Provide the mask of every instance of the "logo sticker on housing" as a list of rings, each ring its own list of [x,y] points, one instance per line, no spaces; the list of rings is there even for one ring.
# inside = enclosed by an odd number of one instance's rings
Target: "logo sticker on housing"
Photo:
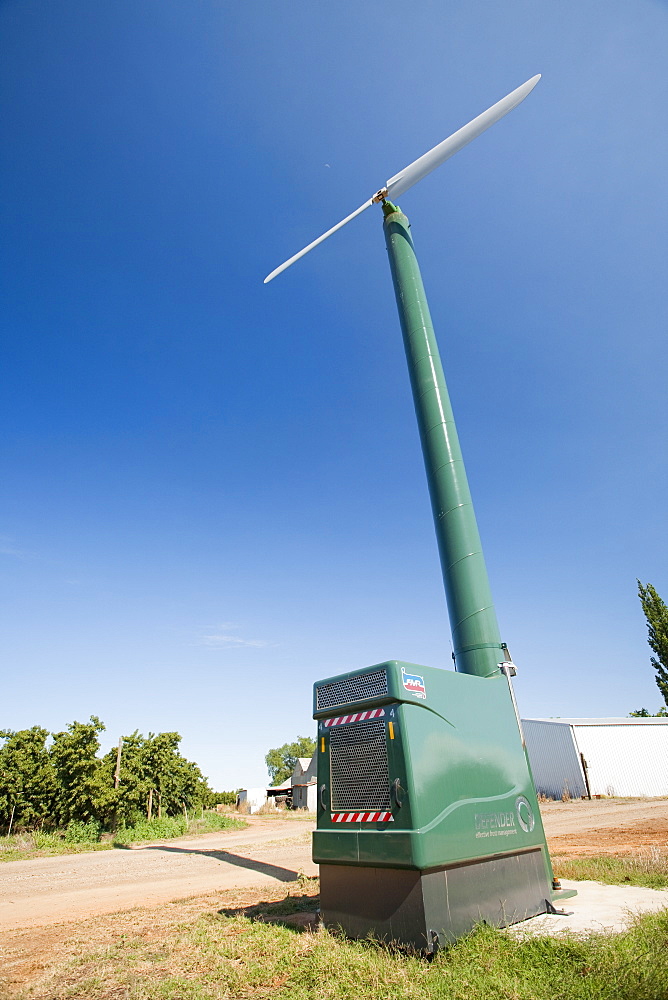
[[[423,677],[419,675],[407,672],[402,666],[402,681],[404,689],[410,693],[422,699],[426,699],[426,690]]]
[[[529,802],[524,796],[519,796],[516,801],[515,806],[518,820],[520,826],[525,833],[529,833],[533,831],[535,824],[535,818]]]

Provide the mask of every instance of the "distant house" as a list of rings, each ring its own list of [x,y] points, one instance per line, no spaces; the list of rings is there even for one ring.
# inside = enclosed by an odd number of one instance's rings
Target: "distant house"
[[[315,753],[312,758],[298,758],[290,780],[292,788],[292,809],[305,809],[311,812],[315,812],[317,807],[317,756]]]
[[[237,796],[237,807],[249,813],[257,813],[264,807],[273,808],[304,809],[315,813],[317,804],[317,779],[316,754],[312,758],[299,758],[291,776],[278,785],[265,788],[256,788],[242,789]]]

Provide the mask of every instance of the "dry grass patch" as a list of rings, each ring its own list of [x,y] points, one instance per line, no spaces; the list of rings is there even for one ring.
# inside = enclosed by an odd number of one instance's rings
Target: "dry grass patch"
[[[114,955],[119,969],[125,964],[124,957],[157,955],[173,937],[185,932],[194,923],[209,916],[216,916],[221,909],[241,912],[246,908],[258,907],[258,914],[266,907],[283,903],[293,894],[302,895],[303,879],[293,885],[230,890],[179,900],[156,907],[135,909],[74,922],[4,932],[0,944],[0,998],[29,997],[58,1000],[71,994],[59,992],[76,984],[82,997],[115,997],[115,993],[85,992]],[[128,997],[126,985],[118,996]]]
[[[650,847],[628,856],[601,855],[586,857],[553,857],[553,866],[560,877],[577,880],[589,880],[618,885],[632,885],[656,889],[668,889],[668,848]]]
[[[317,818],[317,814],[304,809],[300,809],[290,810],[263,806],[251,815],[256,816],[261,816],[262,820],[310,821],[315,823]]]
[[[150,910],[144,909],[45,930],[42,943],[36,942],[21,979],[17,964],[6,996],[16,1000],[265,1000],[475,1000],[643,1000],[668,1000],[668,911],[643,917],[626,934],[566,939],[542,938],[520,941],[484,926],[439,954],[432,963],[373,942],[352,942],[332,934],[292,925],[292,917],[312,913],[317,903],[315,880],[303,879],[287,887],[217,893]],[[15,960],[22,947],[30,948],[35,933],[16,932],[8,943]],[[5,953],[5,967],[13,956]]]

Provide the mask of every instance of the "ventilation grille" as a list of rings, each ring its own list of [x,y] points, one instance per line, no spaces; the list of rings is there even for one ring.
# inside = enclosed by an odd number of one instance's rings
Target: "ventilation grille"
[[[344,704],[363,701],[383,695],[388,693],[386,669],[369,672],[318,686],[316,690],[317,710]]]
[[[374,720],[338,727],[331,731],[330,741],[331,791],[331,807],[333,811],[391,810],[385,722],[380,720]]]

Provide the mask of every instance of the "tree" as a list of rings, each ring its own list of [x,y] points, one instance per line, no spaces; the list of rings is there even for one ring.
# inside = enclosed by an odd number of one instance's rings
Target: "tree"
[[[99,734],[106,728],[95,715],[88,723],[72,722],[64,731],[53,734],[53,742],[48,747],[49,733],[38,726],[18,732],[0,731],[0,830],[32,828],[36,826],[63,827],[73,822],[95,822],[103,826],[133,825],[149,812],[173,816],[207,803],[214,794],[196,764],[186,759],[178,750],[181,738],[176,732],[143,735],[137,732],[123,738],[119,780],[116,788],[117,747],[99,758]]]
[[[58,824],[66,826],[71,821],[87,822],[98,817],[101,811],[105,811],[109,797],[101,779],[100,761],[97,756],[100,746],[98,734],[106,728],[97,716],[91,716],[89,723],[73,722],[67,726],[67,731],[55,733],[50,755],[58,786],[55,804],[55,817]]]
[[[299,737],[292,743],[287,743],[280,747],[268,750],[265,760],[273,786],[279,785],[291,775],[296,765],[298,758],[311,758],[316,748],[315,740],[309,737]]]
[[[113,789],[117,750],[113,748],[101,759],[101,770],[104,786],[110,790],[110,801],[113,805],[108,821],[113,817],[119,824],[132,825],[143,816],[177,815],[207,801],[211,791],[198,766],[184,757],[178,749],[182,737],[176,732],[142,735],[136,731],[129,736],[123,737],[119,787]]]
[[[148,790],[148,781],[143,759],[144,737],[137,731],[122,738],[122,748],[119,787],[115,789],[115,777],[118,749],[114,747],[105,754],[100,763],[101,782],[107,793],[108,799],[108,807],[100,819],[110,825],[132,826],[145,815]]]
[[[655,680],[667,707],[668,705],[668,608],[651,584],[642,585],[638,579],[638,592],[644,614],[647,621],[648,631],[648,643],[656,656],[651,656],[650,661],[657,674]]]
[[[5,741],[0,750],[0,821],[7,830],[11,824],[13,829],[41,824],[50,820],[56,795],[56,780],[46,743],[49,732],[37,725],[29,729],[15,732],[9,731],[0,731],[0,738]]]
[[[214,809],[219,804],[231,806],[235,806],[238,795],[241,789],[219,792],[211,791],[206,794],[202,802],[203,806],[208,809]]]

